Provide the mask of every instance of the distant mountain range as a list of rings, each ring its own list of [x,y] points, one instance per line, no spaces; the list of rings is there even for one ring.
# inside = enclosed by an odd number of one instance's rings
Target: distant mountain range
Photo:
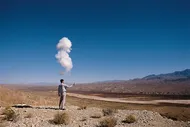
[[[179,80],[177,79],[182,80],[189,79],[190,77],[190,69],[186,69],[182,71],[176,71],[172,73],[162,74],[157,75],[153,74],[146,76],[142,78],[131,79],[134,80],[157,80],[155,79],[164,80]],[[129,80],[105,80],[107,81],[103,81],[93,82],[94,83],[112,83],[116,82],[131,81]]]
[[[172,73],[164,74],[155,75],[153,74],[154,75],[149,75],[143,78],[144,79],[150,80],[155,79],[165,79],[169,80],[178,79],[186,79],[190,78],[190,69],[185,69],[187,70],[180,71],[176,71]]]
[[[180,71],[176,71],[172,73],[155,75],[149,75],[145,77],[137,79],[129,80],[112,80],[99,82],[91,83],[80,84],[74,87],[70,88],[70,91],[77,92],[83,91],[84,92],[93,92],[120,93],[133,93],[152,94],[169,94],[186,95],[190,95],[190,69],[185,69],[187,70]]]

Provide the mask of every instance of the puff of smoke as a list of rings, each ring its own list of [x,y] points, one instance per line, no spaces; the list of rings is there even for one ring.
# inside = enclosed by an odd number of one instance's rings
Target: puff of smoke
[[[60,39],[59,43],[57,45],[58,52],[55,56],[60,64],[65,68],[67,72],[71,71],[71,70],[73,67],[72,60],[69,55],[70,51],[71,53],[71,48],[72,44],[70,40],[66,37],[62,37],[64,38]]]

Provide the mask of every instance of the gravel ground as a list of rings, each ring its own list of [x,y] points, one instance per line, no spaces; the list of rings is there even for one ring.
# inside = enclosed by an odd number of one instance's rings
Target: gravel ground
[[[36,108],[12,108],[15,112],[19,114],[18,121],[16,122],[7,122],[4,124],[8,127],[96,127],[102,119],[106,118],[107,117],[102,115],[102,109],[96,108],[89,108],[82,110],[76,110],[79,108],[76,106],[70,106],[65,108],[67,108],[67,109],[63,111],[52,109],[50,108],[57,108],[55,107],[45,107],[48,109],[44,109],[44,107],[40,107],[40,109]],[[165,118],[162,117],[159,113],[150,111],[142,110],[144,111],[136,110],[119,110],[111,117],[115,117],[117,120],[117,125],[114,127],[190,127],[190,122],[187,122],[175,121]],[[66,112],[69,114],[70,118],[70,123],[67,125],[55,125],[50,123],[49,120],[53,120],[54,115],[59,112]],[[122,122],[126,116],[131,114],[136,117],[137,121],[131,124],[123,123]],[[97,114],[98,114],[102,116],[101,118],[91,118],[91,116]],[[32,118],[25,118],[28,114],[32,114]],[[4,108],[0,108],[1,111]]]

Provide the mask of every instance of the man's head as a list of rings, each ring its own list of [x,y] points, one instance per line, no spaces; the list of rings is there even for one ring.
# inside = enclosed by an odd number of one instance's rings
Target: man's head
[[[60,82],[63,83],[64,83],[64,79],[61,79]]]

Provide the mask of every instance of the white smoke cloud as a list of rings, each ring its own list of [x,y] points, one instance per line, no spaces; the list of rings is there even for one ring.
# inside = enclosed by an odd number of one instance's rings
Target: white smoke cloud
[[[65,68],[68,73],[73,67],[72,60],[69,55],[70,51],[71,53],[71,48],[72,44],[70,40],[66,37],[63,37],[59,42],[57,45],[58,52],[55,56],[60,64]]]

